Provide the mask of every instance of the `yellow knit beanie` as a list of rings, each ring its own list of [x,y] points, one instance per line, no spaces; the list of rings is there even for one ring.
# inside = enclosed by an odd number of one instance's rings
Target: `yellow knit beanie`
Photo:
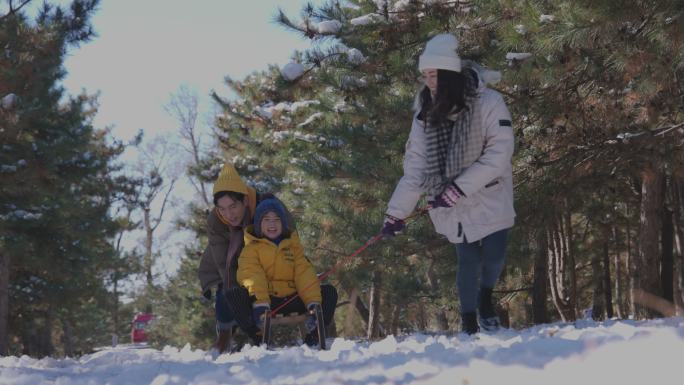
[[[226,163],[221,170],[217,179],[213,187],[213,194],[224,191],[229,191],[241,193],[245,195],[249,193],[248,187],[241,179],[235,168],[232,164]]]

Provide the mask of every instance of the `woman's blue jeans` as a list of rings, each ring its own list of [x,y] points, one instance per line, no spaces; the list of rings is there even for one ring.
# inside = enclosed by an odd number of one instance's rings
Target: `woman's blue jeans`
[[[457,285],[459,292],[461,314],[475,312],[478,307],[479,287],[490,288],[494,287],[503,269],[505,258],[505,253],[508,229],[504,229],[491,234],[480,240],[470,243],[465,242],[456,245],[458,262]]]

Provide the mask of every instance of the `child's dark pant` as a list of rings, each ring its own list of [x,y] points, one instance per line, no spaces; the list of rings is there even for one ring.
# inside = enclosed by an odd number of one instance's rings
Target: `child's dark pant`
[[[257,336],[258,329],[252,316],[252,305],[256,299],[250,295],[245,287],[233,287],[224,292],[226,300],[240,328],[255,341],[258,340]],[[325,284],[321,286],[321,292],[322,300],[321,304],[325,326],[329,325],[333,318],[337,302],[338,296],[336,289],[331,285]],[[303,313],[307,311],[306,307],[300,297],[297,297],[278,311],[278,314]],[[271,309],[275,309],[289,298],[271,296]]]

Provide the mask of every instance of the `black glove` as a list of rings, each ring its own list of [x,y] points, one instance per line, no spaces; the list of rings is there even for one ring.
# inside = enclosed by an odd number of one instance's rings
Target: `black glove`
[[[307,308],[309,313],[306,319],[305,324],[306,327],[308,332],[312,332],[317,329],[317,320],[315,314],[315,308],[318,303],[314,302],[315,303],[310,303]]]
[[[210,288],[203,292],[201,298],[200,296],[200,301],[205,304],[207,304],[207,305],[212,303],[212,292]]]

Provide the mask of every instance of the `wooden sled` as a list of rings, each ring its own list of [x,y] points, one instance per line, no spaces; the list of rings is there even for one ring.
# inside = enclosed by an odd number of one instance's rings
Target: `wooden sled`
[[[274,317],[272,317],[270,312],[266,312],[264,321],[263,338],[262,343],[266,344],[267,348],[272,348],[272,330],[273,326],[281,325],[296,326],[298,327],[302,339],[302,341],[307,333],[305,322],[309,314],[307,313],[293,313],[286,315],[278,314]],[[321,305],[315,305],[314,312],[317,324],[318,340],[318,345],[320,350],[326,350],[326,341],[324,320]]]

